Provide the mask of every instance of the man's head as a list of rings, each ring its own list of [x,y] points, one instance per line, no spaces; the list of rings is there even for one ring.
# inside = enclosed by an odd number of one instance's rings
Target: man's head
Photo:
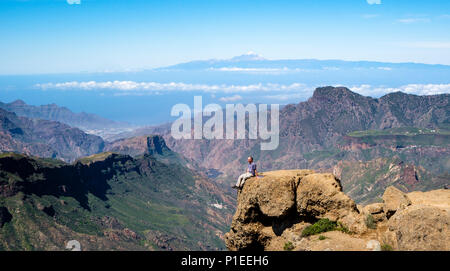
[[[248,158],[248,163],[252,163],[253,162],[253,158],[254,157],[250,156]]]

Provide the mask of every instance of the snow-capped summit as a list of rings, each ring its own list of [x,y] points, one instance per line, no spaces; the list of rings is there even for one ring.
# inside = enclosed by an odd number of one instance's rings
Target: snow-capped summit
[[[242,55],[231,58],[232,61],[250,61],[261,60],[265,60],[265,58],[258,54],[252,51],[250,51]]]

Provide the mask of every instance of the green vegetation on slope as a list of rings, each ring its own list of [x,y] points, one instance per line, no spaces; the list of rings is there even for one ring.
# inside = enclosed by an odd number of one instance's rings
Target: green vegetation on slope
[[[391,135],[403,135],[407,136],[426,135],[450,135],[450,131],[446,129],[430,129],[426,128],[408,127],[401,127],[397,128],[388,129],[380,130],[372,130],[358,131],[354,131],[348,134],[349,136],[356,137],[372,136]]]
[[[355,131],[348,134],[348,136],[358,139],[362,143],[366,143],[374,145],[390,145],[399,148],[405,148],[409,146],[450,146],[450,130],[444,129],[433,129],[410,127],[400,127],[402,128],[397,128],[381,130],[377,130]]]
[[[338,226],[337,223],[326,218],[319,220],[315,223],[305,228],[302,232],[302,236],[304,237],[330,231],[336,230]]]
[[[223,249],[224,245],[217,233],[226,231],[228,224],[221,218],[229,216],[230,209],[211,209],[211,204],[221,197],[217,192],[198,189],[199,182],[207,182],[200,179],[190,170],[179,164],[165,164],[149,155],[137,158],[109,153],[105,153],[81,159],[74,164],[49,163],[49,161],[20,155],[3,155],[0,159],[0,185],[5,184],[13,188],[8,195],[0,195],[0,206],[6,207],[12,215],[13,219],[0,228],[0,248],[7,250],[63,250],[66,242],[73,239],[78,240],[86,250],[102,250],[131,249],[135,250],[158,249],[194,250],[211,249]]]

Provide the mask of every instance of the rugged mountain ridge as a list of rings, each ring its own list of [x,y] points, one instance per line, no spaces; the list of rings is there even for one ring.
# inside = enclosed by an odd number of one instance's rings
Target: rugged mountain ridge
[[[188,159],[177,153],[172,151],[167,145],[164,139],[161,135],[144,135],[146,136],[141,136],[122,139],[107,143],[104,150],[110,152],[114,152],[132,156],[138,156],[148,154],[158,158],[159,160],[184,166],[196,171],[197,174],[206,176],[205,170],[199,167],[197,162],[191,159]]]
[[[440,181],[450,169],[450,135],[449,131],[450,115],[449,94],[426,96],[420,96],[401,93],[391,93],[377,99],[360,95],[344,87],[325,87],[316,89],[312,97],[304,102],[284,106],[280,111],[280,145],[275,151],[260,151],[258,140],[174,140],[168,130],[163,134],[170,148],[186,157],[194,160],[203,168],[219,171],[225,180],[229,176],[237,176],[244,167],[247,155],[253,155],[261,170],[274,170],[282,168],[309,168],[321,171],[331,171],[341,161],[373,163],[379,158],[386,158],[386,166],[397,157],[404,163],[423,169],[419,182],[433,184],[427,187],[433,189],[442,187]],[[353,197],[366,202],[372,200],[382,194],[370,194],[366,185],[358,188],[345,186]],[[366,137],[351,134],[359,131],[362,133],[375,130]],[[378,193],[394,183],[384,182]],[[365,169],[361,168],[357,175],[371,174]],[[374,183],[373,179],[367,178],[361,182]],[[350,178],[344,177],[342,183],[352,182]],[[376,132],[390,132],[389,136],[377,134]],[[407,189],[414,189],[411,185]],[[362,197],[356,193],[363,193]]]
[[[33,119],[18,116],[14,113],[0,109],[0,152],[16,152],[43,157],[58,158],[67,161],[72,161],[79,157],[94,154],[102,151],[104,146],[104,142],[100,137],[87,134],[77,128],[73,128],[65,124],[58,122],[45,120]]]
[[[407,194],[390,185],[383,194],[383,202],[364,206],[358,205],[343,192],[341,183],[334,175],[327,173],[318,174],[310,170],[283,170],[263,173],[264,177],[249,179],[238,196],[238,205],[229,231],[225,236],[227,248],[231,250],[386,250],[450,250],[450,190],[438,190],[426,192],[414,192]]]
[[[4,103],[0,102],[0,108],[15,113],[19,116],[30,118],[56,121],[85,130],[89,130],[93,129],[96,130],[100,129],[117,128],[130,125],[124,123],[120,123],[101,117],[97,115],[83,112],[79,113],[75,113],[67,108],[52,104],[36,106],[26,104],[23,100],[17,100],[10,103]]]
[[[353,74],[359,70],[369,70],[373,73],[378,73],[382,74],[387,71],[381,68],[388,68],[390,73],[398,71],[409,71],[410,73],[415,70],[420,70],[422,73],[427,70],[435,71],[440,70],[448,71],[450,67],[447,65],[433,65],[418,63],[392,63],[386,62],[364,61],[327,60],[309,59],[265,59],[264,57],[253,52],[249,52],[245,54],[227,59],[217,59],[199,60],[182,63],[166,67],[158,68],[155,70],[166,70],[202,71],[202,72],[214,70],[220,71],[224,68],[226,69],[235,68],[255,70],[260,69],[279,70],[290,71],[288,70],[327,71],[337,73],[341,72],[342,76],[349,74]],[[329,69],[333,67],[336,69]]]
[[[275,169],[278,163],[285,167],[310,167],[303,154],[334,147],[340,138],[353,131],[372,130],[379,130],[391,128],[416,126],[426,128],[436,128],[448,126],[450,122],[450,115],[449,94],[426,96],[419,96],[400,93],[392,93],[377,99],[362,96],[343,87],[326,87],[316,89],[313,96],[305,102],[287,105],[280,110],[280,146],[276,151],[261,152],[268,162],[263,162],[266,169]],[[165,138],[172,149],[186,156],[202,163],[206,168],[217,167],[223,169],[236,168],[242,163],[236,159],[222,159],[226,157],[243,158],[239,150],[249,151],[259,153],[257,149],[258,141],[254,140],[235,140],[229,142],[225,140],[175,140],[167,133]],[[287,165],[286,160],[292,163]]]

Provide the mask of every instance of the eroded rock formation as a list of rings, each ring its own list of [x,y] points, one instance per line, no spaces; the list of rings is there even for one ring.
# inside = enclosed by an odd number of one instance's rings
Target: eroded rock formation
[[[376,250],[384,249],[405,250],[449,250],[450,200],[450,190],[439,190],[406,194],[394,187],[388,187],[385,192],[382,203],[376,203],[365,206],[357,206],[353,200],[343,193],[340,181],[332,174],[319,174],[309,170],[282,170],[263,173],[263,177],[249,179],[238,195],[238,204],[230,230],[225,236],[227,248],[231,250]],[[324,218],[334,222],[339,226],[339,230],[326,232],[316,235],[302,236],[303,229]]]

